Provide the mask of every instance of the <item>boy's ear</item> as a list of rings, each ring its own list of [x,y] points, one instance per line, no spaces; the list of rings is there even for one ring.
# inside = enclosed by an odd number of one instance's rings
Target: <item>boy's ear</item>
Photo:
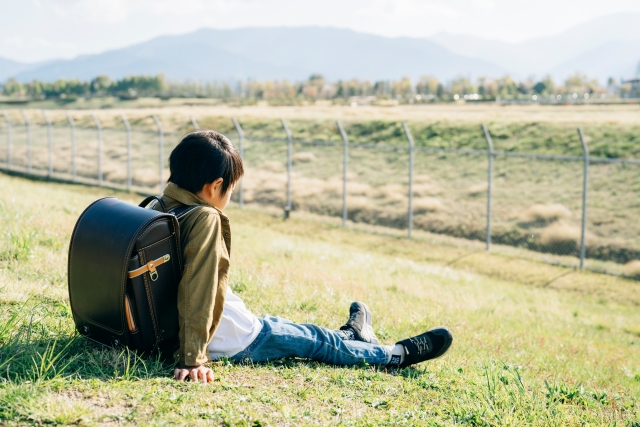
[[[218,178],[210,184],[208,185],[211,185],[211,189],[212,191],[216,191],[221,187],[223,182],[223,178]]]

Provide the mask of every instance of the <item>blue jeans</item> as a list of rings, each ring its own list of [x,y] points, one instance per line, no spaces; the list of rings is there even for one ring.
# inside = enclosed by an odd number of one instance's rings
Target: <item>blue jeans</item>
[[[230,360],[238,362],[260,362],[290,357],[298,357],[335,365],[353,365],[365,362],[372,365],[383,365],[387,364],[391,356],[389,347],[350,340],[343,340],[340,331],[331,330],[312,324],[297,324],[285,319],[265,315],[262,319],[258,319],[262,322],[262,330],[248,347],[230,358]]]

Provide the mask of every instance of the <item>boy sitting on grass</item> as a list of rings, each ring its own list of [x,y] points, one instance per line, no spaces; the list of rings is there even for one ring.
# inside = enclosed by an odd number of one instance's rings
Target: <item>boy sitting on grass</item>
[[[446,328],[435,328],[417,336],[400,341],[394,345],[380,345],[372,327],[371,313],[365,303],[357,302],[351,303],[348,321],[337,331],[310,324],[299,324],[277,317],[265,316],[258,319],[227,286],[230,265],[231,235],[229,220],[223,211],[228,204],[235,185],[244,173],[242,160],[237,150],[226,137],[213,131],[199,131],[186,134],[169,157],[170,179],[161,197],[169,210],[178,205],[203,205],[180,219],[181,248],[184,258],[183,276],[178,288],[179,334],[180,348],[174,353],[179,365],[174,371],[174,377],[181,381],[189,379],[205,383],[213,381],[213,371],[205,365],[209,361],[224,357],[236,362],[260,362],[290,357],[304,358],[335,365],[352,365],[364,362],[390,368],[400,368],[444,355],[452,343],[452,336]]]

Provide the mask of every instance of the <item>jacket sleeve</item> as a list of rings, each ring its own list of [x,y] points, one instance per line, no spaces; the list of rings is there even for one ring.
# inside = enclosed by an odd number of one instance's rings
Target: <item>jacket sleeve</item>
[[[193,366],[203,364],[210,360],[208,349],[208,345],[219,323],[222,313],[226,289],[219,289],[221,283],[227,283],[220,277],[221,273],[226,276],[229,264],[229,258],[222,240],[221,220],[219,215],[204,209],[199,214],[190,233],[184,251],[184,264],[183,276],[178,287],[178,307],[180,322],[178,359],[181,366]]]

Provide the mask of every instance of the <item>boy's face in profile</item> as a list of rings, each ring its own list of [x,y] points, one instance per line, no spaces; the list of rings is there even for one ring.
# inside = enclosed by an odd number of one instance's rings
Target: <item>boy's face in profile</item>
[[[222,187],[223,179],[218,177],[214,182],[204,185],[202,190],[196,194],[199,197],[210,205],[220,210],[224,210],[229,202],[235,186],[235,183],[229,187],[226,193],[222,193]]]

